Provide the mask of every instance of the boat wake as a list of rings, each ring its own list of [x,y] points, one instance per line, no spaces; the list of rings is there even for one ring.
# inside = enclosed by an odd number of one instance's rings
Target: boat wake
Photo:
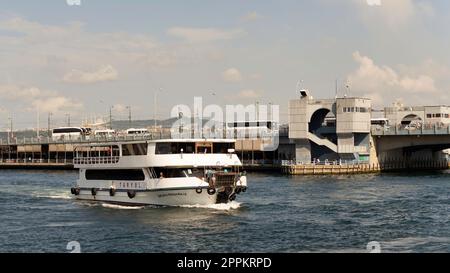
[[[224,211],[235,210],[240,208],[241,204],[241,203],[234,201],[232,201],[232,202],[224,204],[220,204],[202,205],[183,205],[179,207],[188,208],[195,208],[210,209]]]
[[[73,199],[69,193],[67,193],[63,192],[65,193],[55,193],[43,194],[39,194],[33,195],[38,198],[56,199],[62,199],[64,200]]]
[[[104,203],[95,203],[87,201],[80,203],[87,206],[100,206],[104,208],[112,209],[127,210],[137,210],[149,208],[161,209],[162,208],[169,208],[172,206],[154,206],[150,205],[140,206],[130,206],[114,204]],[[181,205],[175,207],[184,208],[190,208],[207,209],[221,211],[225,211],[236,210],[241,207],[241,203],[240,203],[234,201],[226,204],[197,205]]]
[[[144,206],[127,206],[112,204],[102,203],[101,206],[105,208],[114,209],[132,210],[144,209],[146,207]]]

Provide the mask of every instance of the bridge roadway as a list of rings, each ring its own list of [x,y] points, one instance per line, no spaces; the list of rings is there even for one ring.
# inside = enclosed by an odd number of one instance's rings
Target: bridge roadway
[[[376,147],[377,153],[381,153],[397,149],[405,149],[414,151],[427,149],[431,149],[435,151],[441,151],[450,148],[450,125],[440,127],[436,126],[425,127],[414,129],[404,129],[404,127],[372,127],[371,133],[374,138],[377,145]]]

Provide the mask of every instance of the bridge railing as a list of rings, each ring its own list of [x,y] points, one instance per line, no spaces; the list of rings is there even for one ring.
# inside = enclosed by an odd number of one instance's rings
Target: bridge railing
[[[15,158],[11,159],[5,158],[0,158],[0,163],[3,164],[71,164],[73,163],[73,159],[69,158],[61,158],[45,159],[41,159],[21,158]]]
[[[450,135],[450,125],[445,125],[441,126],[437,125],[425,125],[427,126],[422,126],[418,128],[410,128],[402,126],[386,126],[382,127],[378,126],[372,126],[371,131],[372,135],[379,136],[402,135]]]
[[[142,141],[160,139],[170,139],[172,135],[164,133],[159,134],[147,135],[124,136],[120,136],[120,135],[108,137],[95,136],[68,138],[54,139],[50,137],[30,138],[18,138],[4,139],[0,139],[0,145],[22,145],[45,144],[75,144],[92,143],[96,143],[128,141]]]
[[[180,138],[182,139],[187,138],[195,138],[194,131],[192,131],[185,134],[178,135],[167,132],[155,133],[151,134],[128,136],[130,135],[101,136],[93,136],[71,137],[56,139],[49,137],[18,138],[0,139],[0,145],[28,145],[51,144],[74,144],[97,143],[119,142],[138,141],[148,141],[152,140]],[[258,135],[255,139],[267,140],[271,140],[279,136],[277,131],[271,134]],[[232,134],[228,135],[228,130],[227,133],[219,134],[219,138],[231,138],[236,139],[236,136]],[[218,138],[214,135],[203,134],[201,138]],[[252,139],[250,135],[243,135],[241,139]],[[286,136],[289,134],[286,128],[282,133]]]

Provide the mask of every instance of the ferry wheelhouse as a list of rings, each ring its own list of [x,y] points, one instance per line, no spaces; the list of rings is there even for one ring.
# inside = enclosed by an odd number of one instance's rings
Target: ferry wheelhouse
[[[81,200],[99,201],[124,205],[154,205],[169,206],[192,205],[206,205],[220,203],[227,203],[234,200],[238,194],[247,191],[247,180],[245,172],[242,172],[242,165],[234,150],[235,140],[223,140],[191,139],[175,140],[166,140],[117,142],[80,145],[76,147],[75,167],[79,169],[79,178],[75,187],[71,188],[71,193]]]

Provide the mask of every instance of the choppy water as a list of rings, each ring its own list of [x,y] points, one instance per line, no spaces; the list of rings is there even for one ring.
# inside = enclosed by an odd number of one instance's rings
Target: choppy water
[[[365,252],[369,241],[379,241],[384,252],[450,252],[450,172],[417,174],[413,175],[403,174],[363,175],[354,176],[290,177],[275,175],[249,175],[249,190],[230,205],[220,205],[209,207],[190,207],[170,208],[140,207],[132,209],[120,206],[84,203],[71,199],[69,189],[77,177],[77,172],[41,171],[10,171],[0,170],[0,252],[66,252],[67,242],[79,241],[82,252]]]

